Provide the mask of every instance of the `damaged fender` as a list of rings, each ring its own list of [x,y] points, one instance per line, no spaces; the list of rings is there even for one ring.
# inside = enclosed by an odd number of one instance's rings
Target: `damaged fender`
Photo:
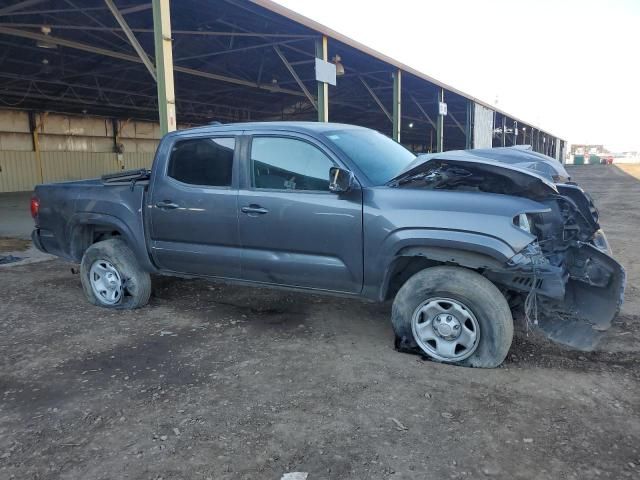
[[[488,266],[483,271],[484,275],[502,288],[506,294],[516,293],[519,298],[524,298],[524,312],[527,319],[551,340],[584,351],[593,350],[620,310],[623,300],[625,284],[625,269],[612,258],[609,246],[599,224],[598,212],[588,194],[580,187],[572,183],[556,184],[533,172],[517,166],[503,164],[475,156],[470,152],[460,151],[436,154],[417,160],[389,183],[392,187],[472,192],[496,193],[512,197],[525,197],[547,208],[523,212],[513,223],[520,227],[520,216],[525,222],[524,227],[535,239],[500,268]]]

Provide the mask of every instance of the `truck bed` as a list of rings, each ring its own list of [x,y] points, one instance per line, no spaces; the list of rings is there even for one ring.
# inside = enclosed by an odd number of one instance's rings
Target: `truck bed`
[[[146,180],[137,182],[105,182],[103,178],[59,183],[38,185],[34,192],[40,203],[33,239],[46,252],[75,261],[80,260],[74,244],[78,242],[78,236],[73,233],[87,224],[118,224],[123,235],[132,240],[129,244],[136,248],[139,258],[147,258],[143,219],[143,204],[148,182]]]

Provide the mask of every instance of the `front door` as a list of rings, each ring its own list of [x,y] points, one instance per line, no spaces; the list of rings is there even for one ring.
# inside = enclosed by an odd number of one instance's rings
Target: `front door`
[[[242,278],[249,280],[291,286],[355,293],[360,292],[363,278],[362,223],[362,194],[359,186],[347,193],[340,195],[329,192],[329,169],[337,164],[336,158],[321,145],[306,137],[280,134],[252,136],[242,169],[245,174],[239,194],[239,227],[242,250]]]
[[[154,260],[161,269],[180,273],[237,278],[240,272],[240,255],[237,219],[237,187],[235,162],[236,136],[232,134],[218,137],[213,136],[179,139],[171,147],[168,160],[155,174],[148,206],[150,213],[151,250]]]

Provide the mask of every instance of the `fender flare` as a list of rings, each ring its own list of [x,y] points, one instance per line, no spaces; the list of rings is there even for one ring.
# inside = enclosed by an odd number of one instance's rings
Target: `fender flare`
[[[394,232],[386,238],[382,249],[384,272],[378,294],[379,300],[384,300],[388,292],[394,270],[399,261],[408,257],[420,257],[443,264],[452,264],[472,269],[502,269],[506,262],[517,253],[504,240],[484,234],[463,231],[440,229],[408,229]]]
[[[75,238],[80,235],[79,230],[87,226],[92,226],[107,227],[119,232],[123,239],[132,250],[143,269],[150,272],[158,270],[153,264],[146,249],[146,242],[143,233],[140,239],[136,234],[124,221],[112,215],[102,213],[86,212],[80,212],[73,215],[69,221],[67,227],[67,237],[69,241],[71,257],[79,261],[82,257],[81,252],[77,252]]]

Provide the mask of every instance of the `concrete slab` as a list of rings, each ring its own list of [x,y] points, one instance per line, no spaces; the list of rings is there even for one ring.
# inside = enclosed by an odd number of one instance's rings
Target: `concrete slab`
[[[15,192],[11,193],[0,193],[0,237],[29,239],[33,229],[34,223],[30,213],[30,199],[33,192]]]

